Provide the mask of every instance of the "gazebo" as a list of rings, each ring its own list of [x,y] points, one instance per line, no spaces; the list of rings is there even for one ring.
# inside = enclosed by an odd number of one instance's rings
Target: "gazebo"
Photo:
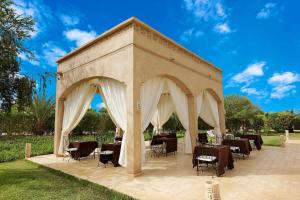
[[[197,125],[199,116],[207,123],[215,128],[215,134],[220,136],[225,131],[222,80],[222,71],[216,67],[139,20],[133,17],[97,37],[93,40],[69,53],[58,60],[56,99],[54,154],[58,156],[62,153],[62,149],[64,145],[64,139],[80,121],[89,107],[93,97],[97,92],[101,95],[110,115],[116,126],[124,130],[119,163],[126,168],[129,174],[137,175],[141,173],[144,156],[144,141],[143,132],[151,122],[157,128],[161,127],[168,119],[174,110],[186,131],[185,136],[185,147],[186,153],[192,153],[192,149],[196,144],[196,139],[198,132]]]

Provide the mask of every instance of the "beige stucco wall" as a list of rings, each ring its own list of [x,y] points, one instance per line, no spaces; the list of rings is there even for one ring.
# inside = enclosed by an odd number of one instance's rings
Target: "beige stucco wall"
[[[141,135],[140,112],[138,107],[140,100],[140,86],[146,81],[157,76],[164,76],[169,78],[174,81],[184,90],[188,97],[191,139],[194,147],[197,133],[196,98],[199,93],[208,88],[217,98],[219,103],[219,107],[221,130],[225,131],[222,79],[222,72],[216,67],[195,55],[153,29],[134,18],[131,18],[100,36],[93,41],[74,51],[59,60],[58,71],[62,76],[57,82],[57,95],[55,127],[55,136],[54,153],[57,153],[61,132],[63,113],[63,103],[69,92],[80,83],[89,79],[97,77],[103,77],[112,78],[126,84],[127,92],[127,98],[128,138],[131,138],[126,142],[128,161],[128,172],[132,174],[137,174],[141,173],[140,139]]]

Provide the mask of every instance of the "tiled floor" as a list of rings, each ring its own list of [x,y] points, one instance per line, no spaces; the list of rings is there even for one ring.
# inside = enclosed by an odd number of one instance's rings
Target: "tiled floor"
[[[191,161],[192,157],[183,153],[184,144],[180,140],[179,145],[179,153],[176,155],[171,155],[167,157],[153,158],[148,158],[143,168],[143,172],[141,176],[134,178],[127,175],[125,169],[121,167],[115,168],[110,164],[106,169],[103,166],[97,167],[97,160],[93,159],[85,159],[79,162],[77,161],[62,161],[62,158],[57,158],[53,155],[49,155],[34,157],[29,160],[64,172],[108,187],[139,199],[173,199],[187,200],[198,199],[204,199],[204,182],[212,179],[213,170],[209,170],[198,176],[196,174],[196,169],[193,169]],[[291,199],[296,200],[300,199],[300,144],[288,143],[285,148],[277,147],[269,147],[263,146],[261,151],[254,150],[248,159],[236,161],[234,170],[227,170],[225,174],[221,177],[213,178],[220,183],[220,188],[222,200],[280,200]]]

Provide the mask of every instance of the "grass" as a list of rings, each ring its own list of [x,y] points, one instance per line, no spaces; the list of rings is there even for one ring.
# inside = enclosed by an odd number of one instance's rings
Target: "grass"
[[[107,188],[84,180],[80,180],[74,177],[58,171],[23,160],[15,161],[14,162],[0,163],[0,199],[19,200],[25,200],[29,199],[34,200],[46,200],[50,199],[69,200],[79,199],[90,200],[120,200],[125,200],[134,199],[130,197]]]
[[[262,137],[264,144],[262,145],[271,146],[280,146],[280,137],[279,135],[267,136],[262,135]]]
[[[26,143],[30,143],[32,144],[31,155],[33,156],[47,154],[53,153],[53,136],[9,136],[5,137],[1,137],[0,140],[0,163],[2,162],[11,161],[24,158],[25,144]]]
[[[25,146],[26,143],[31,143],[31,156],[44,155],[53,153],[53,145],[54,141],[53,136],[37,136],[31,135],[29,136],[10,136],[0,137],[0,163],[10,161],[16,160],[24,158]],[[107,133],[103,133],[99,134],[95,139],[95,135],[74,135],[70,137],[70,141],[77,141],[75,140],[81,141],[96,140],[100,143],[108,143],[113,141],[114,137],[114,132],[109,132]]]
[[[264,145],[269,146],[280,146],[280,135],[285,135],[285,133],[272,133],[272,135],[262,135],[263,141],[264,141]],[[300,133],[289,133],[289,139],[292,140],[300,140]]]

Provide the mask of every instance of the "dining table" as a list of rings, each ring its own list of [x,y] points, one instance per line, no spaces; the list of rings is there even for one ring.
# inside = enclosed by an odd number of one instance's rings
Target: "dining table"
[[[234,160],[232,154],[228,145],[196,145],[193,152],[192,165],[193,163],[193,168],[198,165],[197,159],[196,158],[202,154],[204,152],[205,152],[211,156],[215,156],[217,159],[217,165],[216,170],[217,176],[220,176],[224,174],[225,172],[225,168],[230,169],[230,170],[234,168]]]
[[[240,136],[242,137],[240,138],[246,138],[250,140],[253,140],[257,150],[261,150],[261,146],[263,145],[263,140],[260,134],[245,134]]]
[[[227,145],[231,147],[238,147],[239,149],[239,153],[243,154],[244,155],[248,155],[246,156],[250,155],[250,151],[252,151],[252,147],[251,146],[248,138],[240,138],[238,139],[223,139],[222,143],[223,145]]]

